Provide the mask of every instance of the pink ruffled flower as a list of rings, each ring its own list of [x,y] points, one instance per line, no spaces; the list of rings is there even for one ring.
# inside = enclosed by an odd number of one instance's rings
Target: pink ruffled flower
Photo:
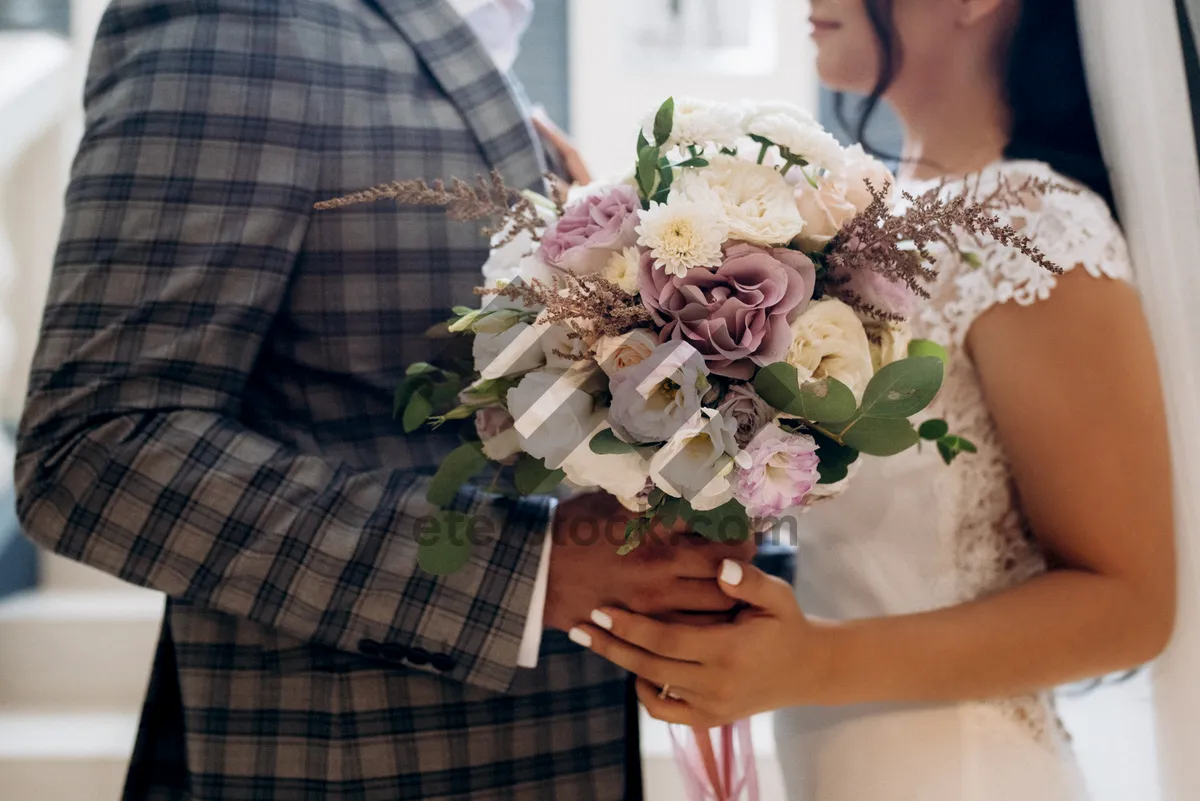
[[[802,505],[809,494],[819,482],[817,444],[811,436],[786,432],[775,423],[762,429],[739,458],[739,464],[745,465],[737,470],[734,482],[734,496],[746,509],[751,518],[777,518],[786,510]]]
[[[806,309],[814,290],[815,268],[810,259],[802,253],[782,248],[765,248],[738,242],[725,247],[723,264],[714,270],[696,267],[680,278],[654,268],[654,260],[648,253],[643,256],[640,288],[643,302],[652,312],[663,342],[674,340],[687,342],[702,354],[712,374],[746,380],[752,376],[756,366],[764,366],[784,359],[792,342],[790,322]]]
[[[595,275],[603,273],[613,255],[637,244],[637,231],[641,203],[636,190],[628,186],[619,185],[606,192],[589,195],[567,208],[561,218],[547,229],[542,238],[540,257],[549,266],[578,275]]]

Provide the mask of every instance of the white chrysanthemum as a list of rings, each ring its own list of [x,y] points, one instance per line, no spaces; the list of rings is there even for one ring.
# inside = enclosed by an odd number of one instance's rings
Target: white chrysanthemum
[[[773,107],[758,108],[746,118],[745,130],[747,134],[764,138],[817,166],[835,173],[843,162],[843,148],[833,136],[799,108],[789,109],[782,103],[780,108]]]
[[[621,290],[630,295],[638,295],[641,257],[641,253],[637,247],[629,247],[621,251],[613,253],[601,276],[617,285]]]
[[[720,199],[728,224],[728,238],[766,246],[780,246],[788,243],[802,232],[806,223],[796,205],[793,188],[775,168],[732,157],[713,157],[708,168],[686,172],[679,178],[674,190],[682,197],[691,200],[702,199],[714,193]]]
[[[675,111],[672,132],[663,149],[667,150],[695,145],[701,147],[712,145],[718,148],[734,146],[743,133],[744,110],[740,105],[718,103],[700,99],[683,97],[675,99]],[[657,108],[648,115],[643,125],[643,130],[648,142],[655,143],[654,126]]]
[[[728,236],[728,224],[722,203],[715,193],[696,193],[696,198],[685,198],[673,191],[666,204],[652,203],[649,209],[640,212],[640,224],[637,229],[640,246],[650,249],[657,268],[663,269],[669,274],[681,277],[694,267],[715,267],[722,262],[722,247]]]

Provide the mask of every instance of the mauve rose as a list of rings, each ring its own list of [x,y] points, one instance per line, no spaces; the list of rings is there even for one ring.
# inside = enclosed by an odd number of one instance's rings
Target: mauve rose
[[[662,328],[661,341],[682,340],[701,352],[712,373],[738,379],[749,379],[757,367],[781,360],[787,353],[792,341],[790,322],[803,312],[812,296],[815,279],[815,266],[805,255],[792,250],[735,243],[725,248],[723,264],[715,270],[700,268],[690,270],[683,278],[655,269],[653,257],[643,256],[640,287],[642,299]]]
[[[734,420],[737,425],[736,441],[740,447],[745,448],[763,428],[771,422],[776,415],[776,411],[758,395],[750,384],[733,384],[718,409],[724,418]]]
[[[576,275],[595,275],[604,271],[613,255],[637,244],[637,231],[641,203],[636,190],[624,185],[619,185],[604,193],[589,195],[567,208],[560,219],[549,227],[543,235],[540,256],[549,266],[567,271]]]

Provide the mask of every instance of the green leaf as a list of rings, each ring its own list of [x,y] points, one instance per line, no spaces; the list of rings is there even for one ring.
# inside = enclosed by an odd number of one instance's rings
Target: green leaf
[[[405,409],[403,417],[403,426],[406,433],[412,433],[422,426],[433,412],[433,406],[429,398],[424,392],[417,392],[412,395]]]
[[[394,398],[393,417],[399,419],[408,407],[410,399],[419,390],[427,388],[431,382],[427,377],[418,375],[406,378],[397,388]]]
[[[418,362],[411,365],[406,371],[406,375],[410,377],[417,376],[423,376],[438,373],[440,369],[433,365],[423,362]]]
[[[637,180],[643,195],[648,198],[655,194],[660,176],[657,163],[658,159],[658,151],[653,147],[647,147],[640,152],[637,169]]]
[[[672,133],[674,124],[675,108],[675,102],[673,97],[666,100],[659,109],[655,117],[654,128],[655,142],[659,149],[666,144]]]
[[[590,448],[593,453],[600,455],[616,455],[629,453],[636,450],[635,446],[620,440],[611,428],[606,428],[594,436],[590,442]]]
[[[452,308],[452,312],[458,317],[461,317],[471,313],[476,310],[469,307],[463,306],[456,306]]]
[[[651,146],[651,142],[646,138],[644,130],[639,130],[637,146],[637,151],[640,155],[642,151]]]
[[[837,483],[849,477],[849,465],[827,465],[823,462],[818,465],[819,482],[818,483],[822,485],[829,485]]]
[[[436,576],[447,576],[460,570],[469,562],[471,551],[471,536],[474,519],[460,512],[443,510],[431,519],[426,529],[422,531],[418,551],[418,563],[423,570]]]
[[[678,168],[702,168],[707,167],[711,164],[708,160],[702,157],[693,157],[675,166]]]
[[[750,520],[744,507],[734,499],[714,510],[704,512],[695,511],[685,504],[684,516],[688,524],[695,533],[711,541],[718,542],[739,542],[748,539],[751,535]]]
[[[948,435],[938,440],[937,445],[939,451],[946,464],[951,464],[961,453],[977,453],[978,449],[972,442],[964,438],[953,435]]]
[[[910,342],[908,352],[908,356],[913,358],[930,357],[935,357],[942,361],[943,365],[948,364],[949,358],[948,354],[945,348],[938,343],[931,340],[921,339],[915,339]]]
[[[527,454],[522,454],[515,467],[514,474],[514,482],[517,489],[522,495],[528,496],[545,494],[550,492],[558,486],[565,478],[565,473],[560,470],[552,470],[546,467],[544,460],[537,459]]]
[[[853,393],[845,384],[831,377],[807,382],[800,387],[797,369],[791,365],[781,362],[760,369],[754,380],[754,388],[768,404],[782,412],[800,417],[815,423],[841,423],[853,417],[857,409],[857,403]]]
[[[456,378],[440,382],[433,385],[429,396],[429,400],[434,410],[440,411],[455,408],[458,404],[458,397],[463,387],[462,379]]]
[[[842,480],[848,476],[849,466],[858,460],[860,455],[858,451],[837,442],[818,432],[809,432],[818,444],[819,472],[822,484],[832,484]]]
[[[943,362],[933,357],[917,357],[894,362],[882,368],[872,379],[864,393],[860,417],[900,420],[906,419],[928,407],[936,396],[941,387],[944,371]]]
[[[968,251],[962,251],[961,255],[964,262],[968,264],[973,269],[980,269],[983,265],[982,260],[978,254]]]
[[[426,497],[431,504],[438,507],[448,507],[453,503],[459,490],[486,467],[490,463],[482,452],[480,442],[464,444],[453,451],[444,459],[431,482]]]
[[[905,419],[875,418],[862,418],[853,422],[840,432],[837,432],[845,445],[862,453],[873,456],[892,456],[907,450],[919,442],[919,435],[915,428]]]
[[[929,441],[937,441],[947,436],[949,432],[949,425],[945,420],[937,419],[932,419],[924,422],[919,429],[919,434],[922,439]]]
[[[653,504],[655,519],[659,521],[664,528],[671,529],[680,518],[685,518],[691,509],[686,502],[681,499],[665,495],[659,504]]]

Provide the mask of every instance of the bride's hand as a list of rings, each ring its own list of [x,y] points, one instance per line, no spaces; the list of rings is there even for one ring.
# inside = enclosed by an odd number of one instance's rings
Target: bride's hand
[[[781,707],[819,703],[830,661],[827,631],[805,617],[789,585],[749,565],[728,561],[721,567],[720,586],[727,595],[749,605],[731,623],[708,626],[669,624],[618,609],[606,608],[593,612],[592,623],[572,630],[572,639],[638,676],[638,696],[653,717],[670,723],[712,728]],[[664,687],[671,697],[662,697]]]

